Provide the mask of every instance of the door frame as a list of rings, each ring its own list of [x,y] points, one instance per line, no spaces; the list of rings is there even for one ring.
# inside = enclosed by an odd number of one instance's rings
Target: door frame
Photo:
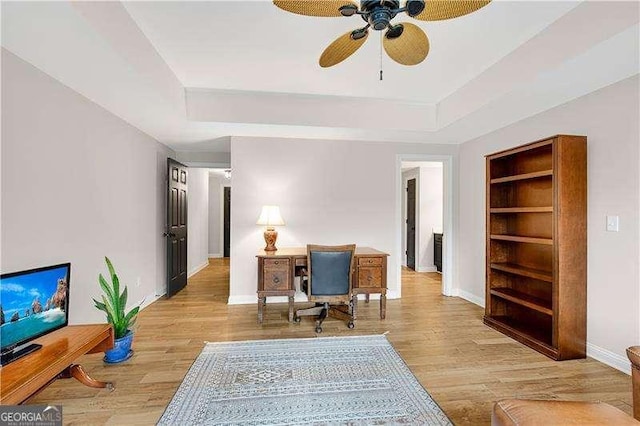
[[[224,258],[224,187],[229,187],[230,189],[233,185],[229,182],[220,182],[220,193],[219,197],[220,201],[220,219],[219,224],[220,236],[219,241],[220,253],[220,257]],[[230,254],[229,259],[231,256],[231,241],[232,237],[231,232],[229,237],[230,241]]]
[[[406,182],[406,195],[404,198],[405,202],[403,207],[404,209],[404,215],[406,219],[404,228],[405,238],[405,243],[403,248],[405,249],[405,261],[403,264],[408,268],[417,271],[416,265],[416,261],[419,254],[419,249],[418,244],[419,240],[416,230],[419,230],[418,225],[419,206],[418,199],[418,191],[419,185],[418,176],[413,177],[409,177]],[[409,182],[414,180],[413,215],[413,248],[409,242],[409,232],[410,234],[408,218],[409,220]],[[413,268],[409,264],[409,259],[408,252],[411,246],[413,257]],[[403,177],[403,187],[405,182]]]
[[[443,163],[443,249],[442,294],[446,296],[456,296],[457,292],[453,285],[454,281],[454,268],[455,260],[454,256],[457,238],[453,224],[454,198],[454,170],[456,166],[453,155],[413,154],[396,154],[396,248],[397,258],[396,279],[398,290],[398,296],[401,297],[402,283],[401,277],[403,261],[402,236],[403,208],[402,201],[403,183],[401,165],[402,161],[418,161],[439,162]]]
[[[165,241],[165,256],[166,260],[165,271],[166,280],[165,281],[165,297],[170,298],[185,288],[188,283],[188,213],[188,202],[189,192],[188,187],[190,179],[189,177],[188,166],[171,157],[167,157],[166,162],[166,171],[165,196],[166,200],[165,219],[165,230],[163,234]],[[171,242],[171,238],[176,236],[172,231],[171,215],[172,215],[170,191],[171,192],[172,178],[171,169],[173,166],[183,170],[186,176],[185,181],[177,183],[183,183],[186,188],[186,193],[184,201],[185,205],[184,211],[185,221],[185,229],[184,233],[185,245],[184,284],[175,292],[171,292],[171,277],[172,260],[170,255],[172,252],[170,248]],[[178,204],[178,217],[180,214]],[[179,194],[177,200],[180,200]]]

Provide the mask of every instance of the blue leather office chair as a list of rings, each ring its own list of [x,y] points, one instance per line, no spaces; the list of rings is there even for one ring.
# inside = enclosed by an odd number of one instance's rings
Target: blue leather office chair
[[[322,333],[322,323],[327,316],[331,316],[348,321],[348,328],[354,328],[356,319],[356,305],[352,291],[352,280],[354,265],[355,244],[350,245],[334,246],[307,245],[307,279],[302,281],[306,284],[306,292],[310,301],[316,303],[315,307],[295,311],[294,322],[300,322],[300,316],[317,316],[315,332]]]

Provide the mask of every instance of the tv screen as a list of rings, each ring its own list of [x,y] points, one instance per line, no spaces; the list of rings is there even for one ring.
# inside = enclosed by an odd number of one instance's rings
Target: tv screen
[[[67,325],[68,321],[68,312],[70,269],[70,263],[0,275],[0,341],[1,351],[4,352],[24,343]]]

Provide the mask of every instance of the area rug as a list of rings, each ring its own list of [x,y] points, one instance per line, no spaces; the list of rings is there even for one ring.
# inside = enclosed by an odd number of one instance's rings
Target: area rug
[[[161,425],[229,424],[266,425],[391,425],[396,424],[451,425],[450,421],[414,376],[384,335],[367,336],[269,340],[215,343],[208,343],[193,364],[160,420]]]

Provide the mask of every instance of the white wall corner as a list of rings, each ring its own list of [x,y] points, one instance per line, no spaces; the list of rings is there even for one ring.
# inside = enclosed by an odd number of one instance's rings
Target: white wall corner
[[[587,356],[595,359],[611,367],[623,372],[628,375],[631,375],[631,365],[629,360],[625,357],[593,344],[587,342],[586,346],[587,350]]]
[[[473,294],[468,292],[461,289],[457,289],[455,292],[457,296],[461,298],[477,305],[483,308],[485,307],[485,301],[484,297],[479,297]]]
[[[208,266],[208,260],[206,261],[192,269],[192,270],[188,272],[188,277],[186,278],[190,278],[197,273]]]

